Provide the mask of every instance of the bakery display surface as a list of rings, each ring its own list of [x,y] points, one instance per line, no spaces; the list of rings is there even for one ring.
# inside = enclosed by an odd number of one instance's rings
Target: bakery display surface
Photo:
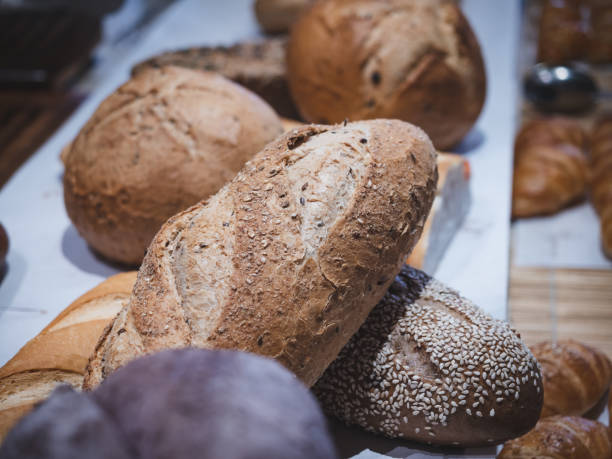
[[[153,23],[141,42],[125,59],[115,62],[100,84],[76,113],[32,158],[0,192],[0,212],[11,241],[6,274],[0,288],[3,311],[0,316],[0,363],[6,362],[23,344],[40,330],[69,302],[102,280],[121,269],[95,256],[69,221],[62,200],[62,169],[58,153],[73,139],[101,102],[127,79],[133,65],[164,51],[206,45],[231,45],[238,41],[256,38],[259,32],[249,3],[196,2],[187,0],[175,4]],[[516,52],[519,1],[504,2],[502,7],[483,0],[463,1],[463,8],[480,42],[488,77],[487,96],[482,113],[474,127],[456,149],[470,165],[472,205],[436,269],[436,277],[473,300],[494,318],[505,318],[508,269],[512,139],[515,126],[517,82],[513,62],[503,57]],[[138,351],[139,340],[151,349],[159,349],[165,335],[171,345],[178,342],[182,321],[151,322],[144,318],[138,326],[141,331],[125,333],[120,323],[114,332],[121,348],[121,340],[135,344],[133,351]],[[393,446],[375,446],[380,439],[354,429],[343,444],[353,446],[364,440],[363,448],[350,452],[368,458],[368,448],[395,457],[404,457],[409,454],[446,454],[441,451],[404,442]],[[318,339],[335,343],[330,354],[321,358],[324,367],[355,330],[356,324],[338,324],[333,320],[316,333]],[[289,348],[288,360],[305,372],[301,376],[310,384],[322,371]],[[392,279],[372,268],[372,276],[363,276],[365,292],[373,275],[379,276],[377,285],[367,306],[371,308]],[[251,347],[270,347],[270,353],[276,352],[278,343],[263,328]],[[300,150],[305,132],[313,132],[317,127],[297,127],[298,138],[286,142],[289,150]],[[452,191],[455,179],[465,191],[465,167],[459,164],[450,177],[447,188]],[[280,212],[292,219],[291,206],[305,206],[307,196],[285,206],[281,192],[277,197]],[[213,336],[220,342],[235,339],[224,329],[189,337],[204,340]],[[389,258],[403,257],[409,244],[399,236],[397,241],[385,241],[385,248],[401,245]],[[312,222],[309,240],[321,242],[317,232],[326,228],[324,218]],[[476,451],[453,450],[447,454],[494,456],[494,447]],[[376,144],[376,140],[365,134],[352,149]],[[418,232],[424,221],[412,215],[418,222],[414,229],[402,226],[401,236]],[[122,363],[123,355],[104,343],[103,351]],[[143,287],[143,297],[164,292],[164,276],[159,276],[160,290],[147,292]],[[191,260],[172,254],[179,263],[172,268],[180,274],[180,263],[190,264]],[[243,206],[258,205],[258,198],[244,195]],[[379,183],[366,181],[367,193],[376,193]],[[179,218],[167,226],[168,231],[187,222]],[[163,252],[166,241],[160,239],[155,256]],[[209,250],[209,243],[199,241],[198,250]],[[202,317],[193,317],[200,327],[207,328]],[[320,281],[321,296],[327,293],[325,281]],[[247,231],[243,246],[248,247],[252,238]],[[357,271],[346,278],[352,282],[360,277]],[[131,314],[145,312],[135,304]],[[436,263],[426,263],[426,269],[434,271]],[[335,295],[347,294],[334,285]],[[146,265],[154,275],[155,262]],[[313,298],[313,311],[321,307]],[[228,314],[235,316],[241,311],[231,309]],[[348,135],[338,126],[339,137]],[[211,26],[202,28],[202,17]],[[343,278],[331,279],[342,286]],[[222,231],[231,227],[219,222]],[[326,139],[333,134],[325,132],[320,135]],[[274,173],[271,178],[281,180],[281,175]],[[171,250],[179,254],[181,249],[178,245]],[[308,186],[296,192],[310,192]],[[360,124],[347,124],[347,130]],[[344,436],[334,427],[337,437]],[[242,193],[239,182],[235,191]],[[393,132],[381,137],[392,138]],[[127,329],[135,323],[127,321]],[[221,192],[215,199],[223,199]]]

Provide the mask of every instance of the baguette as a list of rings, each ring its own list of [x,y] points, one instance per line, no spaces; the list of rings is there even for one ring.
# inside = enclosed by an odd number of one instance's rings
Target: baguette
[[[369,431],[395,438],[403,438],[440,445],[478,446],[495,444],[525,433],[537,423],[542,403],[542,385],[537,363],[529,350],[507,323],[493,319],[456,292],[420,271],[405,266],[381,301],[313,388],[325,411],[350,424],[357,424]]]
[[[555,415],[571,415],[582,416],[595,406],[609,388],[612,378],[612,364],[606,355],[598,350],[573,340],[564,340],[555,344],[548,342],[542,342],[533,346],[532,350],[542,368],[544,391],[544,404],[541,416],[545,417]]]
[[[334,126],[302,126],[276,139],[244,166],[243,170],[215,196],[171,218],[156,235],[141,266],[129,305],[124,308],[102,336],[89,363],[83,387],[90,390],[117,368],[138,356],[164,349],[190,346],[205,348],[232,348],[274,357],[311,386],[330,364],[384,294],[419,237],[433,199],[437,177],[434,147],[422,129],[397,120],[373,120]]]
[[[572,416],[552,416],[540,420],[532,431],[521,437],[510,441],[506,443],[498,456],[498,459],[523,458],[572,459],[609,459],[612,455],[612,448],[607,427],[599,422]]]
[[[58,384],[66,383],[78,389],[82,384],[82,375],[99,336],[111,320],[128,300],[136,276],[135,272],[118,274],[111,277],[77,299],[60,314],[34,338],[24,345],[15,356],[0,369],[0,441],[19,418],[31,410],[34,404],[47,397]]]

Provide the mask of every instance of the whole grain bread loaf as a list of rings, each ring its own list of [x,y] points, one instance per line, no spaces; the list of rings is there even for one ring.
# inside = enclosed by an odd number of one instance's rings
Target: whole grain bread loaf
[[[255,94],[217,74],[173,67],[142,71],[119,88],[104,101],[62,154],[65,167],[64,180],[64,195],[67,212],[74,225],[90,246],[108,259],[129,265],[138,265],[142,260],[146,248],[157,231],[168,218],[216,192],[239,171],[246,161],[282,132],[280,121],[272,109]]]
[[[398,120],[373,120],[333,126],[302,126],[276,139],[246,164],[242,171],[213,197],[171,218],[154,238],[141,267],[131,300],[103,335],[89,363],[83,387],[91,389],[112,372],[137,356],[170,347],[233,348],[276,358],[308,385],[313,384],[367,317],[371,309],[380,300],[419,237],[434,196],[437,178],[435,149],[423,130]]]

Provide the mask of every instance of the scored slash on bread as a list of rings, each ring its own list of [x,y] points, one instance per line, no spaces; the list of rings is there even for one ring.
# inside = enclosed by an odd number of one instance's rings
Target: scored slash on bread
[[[308,385],[312,385],[359,327],[386,290],[419,237],[433,199],[437,177],[434,147],[422,129],[397,120],[373,120],[333,126],[302,126],[276,139],[244,166],[243,170],[213,197],[170,219],[155,237],[144,260],[129,305],[121,311],[91,357],[83,388],[92,389],[113,371],[137,356],[172,347],[232,348],[275,357]]]
[[[356,424],[370,431],[392,437],[405,438],[432,444],[474,446],[498,443],[525,433],[537,423],[542,403],[542,384],[537,361],[508,323],[494,319],[456,292],[420,271],[405,266],[380,302],[374,309],[362,327],[351,339],[313,388],[325,411],[350,424]]]

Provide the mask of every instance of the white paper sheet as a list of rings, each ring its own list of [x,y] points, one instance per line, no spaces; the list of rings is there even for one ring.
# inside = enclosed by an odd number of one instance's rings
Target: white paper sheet
[[[517,221],[512,225],[513,248],[513,263],[517,266],[531,266],[553,268],[611,269],[612,261],[604,256],[601,246],[599,219],[590,203],[583,203],[560,212],[552,216],[526,219]]]

